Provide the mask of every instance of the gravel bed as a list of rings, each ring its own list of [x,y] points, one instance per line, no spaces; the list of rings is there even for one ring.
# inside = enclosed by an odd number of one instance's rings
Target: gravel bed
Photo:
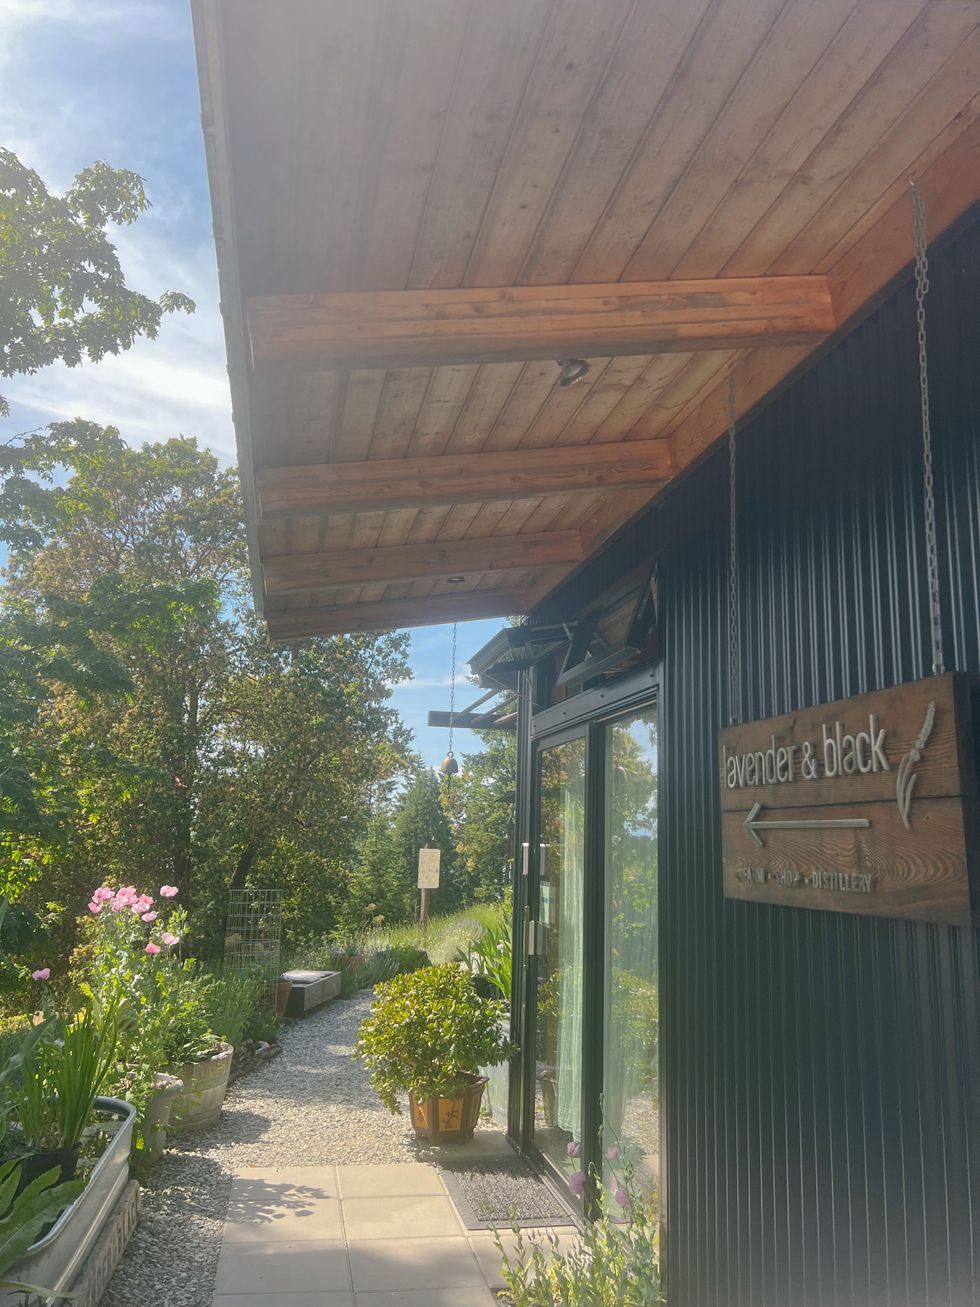
[[[350,1056],[359,1026],[373,999],[370,989],[347,1000],[338,1000],[286,1029],[281,1036],[282,1054],[231,1086],[221,1120],[211,1130],[179,1137],[145,1181],[141,1221],[103,1299],[103,1307],[209,1307],[233,1172],[244,1165],[262,1167],[360,1162],[411,1162],[420,1156],[406,1115],[392,1117],[380,1104],[365,1072]]]

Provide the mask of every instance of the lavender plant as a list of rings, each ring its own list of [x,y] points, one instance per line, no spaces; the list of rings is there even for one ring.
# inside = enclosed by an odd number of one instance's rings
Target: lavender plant
[[[613,1179],[604,1187],[593,1171],[600,1193],[601,1212],[597,1220],[588,1223],[571,1249],[562,1252],[558,1236],[552,1235],[543,1241],[532,1235],[527,1238],[518,1225],[514,1225],[515,1247],[508,1255],[498,1231],[493,1232],[501,1257],[508,1302],[514,1307],[662,1307],[666,1302],[661,1285],[658,1219],[652,1202],[636,1186],[633,1166],[621,1157],[620,1147],[614,1145],[605,1153]]]

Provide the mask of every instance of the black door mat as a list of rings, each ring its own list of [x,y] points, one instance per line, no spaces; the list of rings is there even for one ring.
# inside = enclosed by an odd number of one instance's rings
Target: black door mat
[[[505,1231],[515,1224],[524,1227],[575,1224],[575,1218],[572,1212],[524,1159],[514,1157],[464,1163],[440,1164],[443,1180],[467,1229],[476,1230],[495,1228]]]

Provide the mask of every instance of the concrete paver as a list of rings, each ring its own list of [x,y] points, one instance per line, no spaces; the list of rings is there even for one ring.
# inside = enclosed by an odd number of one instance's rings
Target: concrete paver
[[[490,1231],[466,1231],[435,1165],[408,1163],[327,1167],[241,1168],[234,1177],[212,1307],[494,1307],[493,1289],[502,1286],[500,1258]],[[557,1230],[565,1247],[574,1236],[574,1230]],[[504,1233],[504,1247],[512,1247],[513,1235]]]

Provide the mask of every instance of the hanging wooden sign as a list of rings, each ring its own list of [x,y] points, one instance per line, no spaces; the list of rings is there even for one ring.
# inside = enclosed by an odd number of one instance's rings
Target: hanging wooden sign
[[[952,673],[773,718],[729,727],[721,732],[720,743],[724,885],[725,896],[751,901],[968,925],[975,918],[980,897],[980,823],[970,677]]]
[[[440,876],[441,850],[430,848],[419,848],[418,863],[418,877],[417,882],[418,888],[430,890],[439,888]]]

